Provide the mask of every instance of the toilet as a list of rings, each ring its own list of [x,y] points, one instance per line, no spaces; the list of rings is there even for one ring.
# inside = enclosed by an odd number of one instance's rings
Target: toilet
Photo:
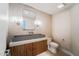
[[[57,50],[59,46],[60,45],[55,42],[53,42],[51,41],[48,45],[48,50],[51,52],[55,54],[57,53]]]
[[[59,44],[53,41],[52,42],[52,38],[48,38],[47,42],[48,46],[48,50],[53,53],[56,54],[57,52],[58,47],[59,49]]]

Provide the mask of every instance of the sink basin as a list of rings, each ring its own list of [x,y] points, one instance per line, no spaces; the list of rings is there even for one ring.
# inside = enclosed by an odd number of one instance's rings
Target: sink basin
[[[12,42],[16,42],[26,40],[28,40],[40,38],[44,38],[46,36],[43,34],[35,34],[31,35],[19,35],[15,36],[12,38]]]

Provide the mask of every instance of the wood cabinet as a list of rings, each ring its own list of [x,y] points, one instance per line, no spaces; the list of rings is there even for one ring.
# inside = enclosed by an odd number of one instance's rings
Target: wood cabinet
[[[44,39],[43,44],[42,48],[43,46],[43,51],[46,51],[48,49],[47,46],[47,40],[45,40]]]
[[[26,49],[26,56],[32,56],[32,43],[28,44],[26,44],[24,48]],[[25,52],[24,51],[24,53],[25,53]]]
[[[43,41],[39,41],[41,42],[37,42],[33,43],[33,55],[36,55],[41,53],[42,51],[42,45]]]
[[[10,46],[11,55],[14,56],[34,56],[39,54],[47,50],[47,40],[42,40],[44,41],[35,42],[27,44],[17,46],[11,47]]]
[[[11,47],[10,49],[12,57],[13,56],[30,56],[28,55],[32,56],[32,44],[24,44],[26,45],[22,45]]]
[[[25,56],[26,55],[25,51],[26,52],[24,47],[26,46],[23,45],[19,45],[21,46],[15,46],[10,48],[11,55],[14,56]]]

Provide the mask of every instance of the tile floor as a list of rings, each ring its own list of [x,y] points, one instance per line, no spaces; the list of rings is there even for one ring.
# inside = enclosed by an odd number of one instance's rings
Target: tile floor
[[[55,56],[53,54],[48,51],[46,51],[42,53],[37,55],[38,56]]]
[[[54,54],[47,50],[48,51],[46,51],[42,53],[37,55],[38,56],[65,56],[63,52],[60,50],[55,54]]]

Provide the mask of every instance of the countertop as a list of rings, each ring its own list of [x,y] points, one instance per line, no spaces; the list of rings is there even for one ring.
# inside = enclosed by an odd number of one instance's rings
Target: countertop
[[[50,40],[51,42],[51,38],[45,37],[43,38],[33,39],[20,41],[16,42],[11,42],[9,43],[9,47],[11,47],[21,45],[31,43],[44,40],[48,40],[47,41],[48,44]]]

